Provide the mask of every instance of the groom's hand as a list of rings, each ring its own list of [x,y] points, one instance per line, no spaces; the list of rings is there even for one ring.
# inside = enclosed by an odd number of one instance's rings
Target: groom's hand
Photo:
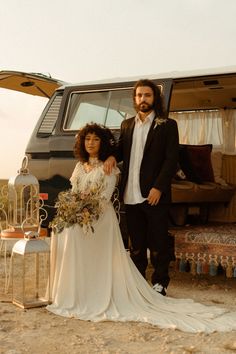
[[[150,206],[157,205],[160,199],[162,192],[159,190],[155,188],[151,188],[151,189],[147,198],[148,204],[152,205]]]
[[[113,168],[115,168],[117,163],[115,157],[113,156],[109,156],[104,162],[104,163],[103,167],[105,174],[110,175],[112,171]]]

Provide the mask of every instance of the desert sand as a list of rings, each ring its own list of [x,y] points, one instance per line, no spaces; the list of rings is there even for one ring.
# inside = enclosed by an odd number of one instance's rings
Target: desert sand
[[[93,353],[106,354],[115,353],[126,354],[133,353],[137,354],[166,353],[178,354],[189,353],[207,353],[211,354],[236,353],[236,331],[225,333],[215,333],[208,335],[203,333],[195,334],[184,333],[178,330],[163,330],[150,324],[130,322],[125,323],[113,322],[105,322],[95,323],[60,317],[48,312],[45,307],[24,310],[12,304],[11,299],[11,288],[6,295],[4,289],[4,259],[1,255],[0,263],[0,354],[21,354],[25,353],[38,354],[70,353],[89,354]],[[179,298],[191,298],[196,301],[211,305],[217,305],[232,310],[236,310],[236,278],[227,278],[223,275],[214,276],[200,275],[194,276],[189,273],[176,272],[174,262],[171,266],[171,281],[168,291],[168,296]]]

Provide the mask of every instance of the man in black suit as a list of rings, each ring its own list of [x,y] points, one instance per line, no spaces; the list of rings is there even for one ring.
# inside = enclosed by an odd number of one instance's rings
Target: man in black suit
[[[137,116],[123,121],[121,127],[121,132],[118,144],[117,161],[123,161],[120,193],[124,200],[126,211],[127,225],[131,243],[131,257],[141,274],[145,277],[148,263],[147,254],[147,249],[150,249],[150,259],[154,269],[151,280],[154,290],[166,296],[166,289],[169,283],[169,264],[173,256],[168,231],[168,216],[171,199],[171,181],[177,167],[179,138],[176,121],[168,118],[164,112],[159,88],[152,81],[144,79],[137,82],[133,91],[134,106],[137,112]]]

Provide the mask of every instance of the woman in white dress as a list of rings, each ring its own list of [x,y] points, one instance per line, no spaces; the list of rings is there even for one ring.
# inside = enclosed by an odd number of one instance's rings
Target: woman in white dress
[[[76,166],[71,178],[72,190],[61,195],[57,204],[58,208],[57,216],[53,222],[54,231],[52,253],[54,266],[52,292],[52,304],[47,306],[48,310],[58,315],[92,321],[130,321],[147,322],[162,328],[171,328],[189,332],[199,332],[228,331],[236,329],[236,313],[227,313],[224,309],[213,306],[207,306],[194,302],[189,299],[177,299],[164,297],[152,289],[136,268],[125,249],[123,243],[116,214],[112,204],[111,199],[117,180],[119,170],[115,168],[110,175],[104,174],[103,163],[112,152],[112,135],[108,129],[96,124],[88,124],[79,132],[75,147],[75,154],[79,161]]]

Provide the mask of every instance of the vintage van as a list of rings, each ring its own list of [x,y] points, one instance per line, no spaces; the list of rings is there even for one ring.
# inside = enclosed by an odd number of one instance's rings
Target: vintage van
[[[205,172],[198,178],[181,165],[172,186],[173,212],[173,220],[178,224],[184,223],[191,206],[197,206],[200,213],[204,214],[205,220],[236,221],[236,199],[233,195],[236,182],[236,137],[236,68],[226,70],[185,73],[178,72],[165,75],[149,76],[161,89],[164,105],[170,116],[177,120],[180,136],[180,142],[188,158],[197,156],[198,162],[195,161],[195,172],[199,174],[203,164],[205,170],[210,169],[210,178]],[[135,114],[132,99],[132,89],[137,78],[122,80],[118,79],[76,84],[64,83],[41,75],[1,71],[0,76],[0,87],[4,87],[47,97],[49,100],[38,121],[27,145],[26,154],[29,159],[29,170],[39,179],[41,186],[41,191],[49,194],[48,204],[53,205],[57,194],[60,190],[68,188],[69,184],[68,180],[76,163],[73,153],[75,137],[79,129],[88,122],[97,122],[110,127],[117,138],[121,122]],[[213,159],[213,151],[216,155],[218,171],[212,167]],[[10,77],[7,85],[7,73]],[[5,74],[5,83],[2,79]]]

